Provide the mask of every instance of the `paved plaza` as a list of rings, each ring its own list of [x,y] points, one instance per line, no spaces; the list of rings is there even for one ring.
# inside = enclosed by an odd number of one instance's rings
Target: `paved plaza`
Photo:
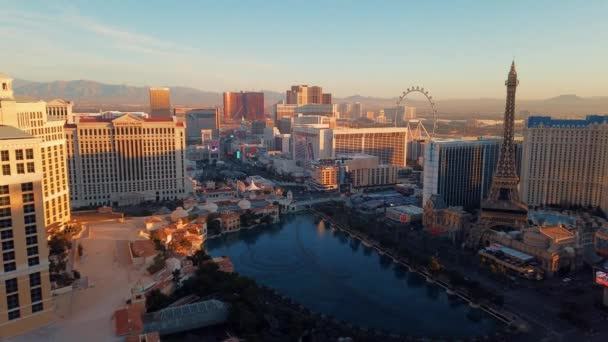
[[[56,307],[56,318],[54,322],[45,327],[8,340],[12,342],[46,341],[77,342],[118,341],[123,340],[114,335],[112,316],[113,312],[126,302],[131,288],[141,276],[141,271],[133,268],[128,251],[128,241],[137,239],[137,231],[143,227],[143,217],[123,222],[96,222],[88,224],[88,231],[84,233],[80,241],[84,248],[84,254],[81,259],[75,261],[74,268],[80,271],[81,275],[88,278],[88,288],[76,290],[66,294],[53,297]]]

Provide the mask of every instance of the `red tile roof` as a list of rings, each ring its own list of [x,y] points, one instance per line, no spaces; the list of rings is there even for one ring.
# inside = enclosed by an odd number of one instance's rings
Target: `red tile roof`
[[[141,310],[136,307],[132,305],[127,306],[129,307],[115,311],[114,315],[115,323],[115,330],[117,336],[122,336],[134,333],[138,334],[142,332],[144,326],[142,318],[142,314]]]
[[[137,335],[130,335],[126,337],[125,341],[128,342],[139,342],[143,340],[139,338],[142,336],[145,337],[145,341],[148,342],[161,342],[160,337],[158,332],[154,332],[150,333]]]
[[[156,255],[159,252],[155,248],[155,243],[151,240],[137,240],[132,242],[131,247],[132,252],[135,257],[148,257]]]
[[[144,120],[147,122],[172,122],[173,120],[173,118],[171,117],[157,117],[153,118],[145,118]]]
[[[90,117],[83,117],[79,119],[79,123],[93,123],[106,122],[110,122],[113,120],[109,119],[106,119]]]

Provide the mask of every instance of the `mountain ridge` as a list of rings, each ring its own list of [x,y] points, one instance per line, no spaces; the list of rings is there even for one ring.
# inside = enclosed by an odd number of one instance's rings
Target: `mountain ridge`
[[[81,80],[41,82],[19,79],[15,79],[13,83],[15,95],[19,98],[34,100],[50,100],[56,98],[70,99],[76,103],[76,108],[96,108],[111,109],[115,107],[131,107],[147,110],[149,101],[148,96],[148,86],[134,86],[123,84],[109,84],[91,80]],[[580,97],[573,94],[565,94],[546,99],[530,100],[518,100],[518,111],[529,111],[535,114],[539,113],[550,115],[581,115],[591,113],[608,113],[608,96]],[[481,113],[495,115],[504,112],[504,98],[479,98],[477,99],[435,99],[437,108],[440,113]],[[206,91],[191,87],[179,86],[169,86],[171,93],[171,101],[173,106],[201,107],[222,105],[222,92]],[[361,102],[367,110],[394,107],[396,98],[387,98],[368,96],[357,94],[341,98],[334,98],[334,103],[345,102]],[[270,112],[272,105],[284,99],[284,93],[273,91],[264,91],[267,111]],[[407,99],[407,103],[420,108],[421,114],[428,110],[426,101]]]

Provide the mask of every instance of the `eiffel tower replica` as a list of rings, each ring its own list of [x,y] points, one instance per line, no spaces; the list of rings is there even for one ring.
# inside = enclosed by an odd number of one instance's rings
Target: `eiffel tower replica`
[[[478,224],[470,233],[468,244],[480,244],[482,235],[490,229],[495,230],[505,230],[522,229],[526,227],[528,218],[527,205],[521,201],[518,188],[519,178],[516,170],[514,136],[514,118],[516,89],[519,83],[514,61],[513,62],[508,77],[505,83],[507,90],[506,106],[504,117],[504,137],[501,147],[499,159],[494,174],[491,186],[487,198],[481,203],[481,211]]]

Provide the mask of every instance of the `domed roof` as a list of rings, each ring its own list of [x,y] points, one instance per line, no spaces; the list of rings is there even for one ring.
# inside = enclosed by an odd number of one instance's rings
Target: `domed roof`
[[[250,209],[251,207],[251,202],[245,199],[241,200],[236,204],[242,209]]]
[[[188,216],[188,213],[181,207],[179,207],[171,213],[171,219],[173,222],[177,222],[180,219]]]
[[[208,202],[204,204],[200,206],[199,205],[199,209],[205,210],[211,213],[217,212],[218,208],[217,204],[216,204],[212,202]]]

